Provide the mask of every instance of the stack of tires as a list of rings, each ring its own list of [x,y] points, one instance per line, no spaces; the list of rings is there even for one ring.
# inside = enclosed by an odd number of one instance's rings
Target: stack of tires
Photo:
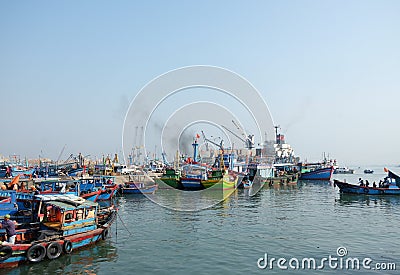
[[[27,251],[26,255],[27,259],[31,262],[39,262],[41,261],[47,256],[48,259],[55,259],[59,257],[62,253],[63,252],[67,254],[71,253],[72,251],[72,244],[69,240],[65,240],[62,245],[58,242],[52,242],[47,244],[47,246],[41,243],[32,245]]]

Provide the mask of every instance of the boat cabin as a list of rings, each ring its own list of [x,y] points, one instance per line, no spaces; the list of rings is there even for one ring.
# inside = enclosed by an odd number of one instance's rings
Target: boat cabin
[[[38,216],[43,230],[56,230],[62,233],[63,236],[86,232],[97,228],[96,223],[96,219],[98,208],[98,204],[72,195],[60,195],[58,196],[42,195],[37,196],[41,201],[40,203]]]
[[[182,166],[182,177],[189,178],[205,180],[207,180],[207,168],[199,165],[195,165],[189,164],[187,165]]]

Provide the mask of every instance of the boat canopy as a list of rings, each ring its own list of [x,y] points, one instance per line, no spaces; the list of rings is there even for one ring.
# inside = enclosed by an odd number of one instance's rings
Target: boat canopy
[[[78,196],[77,196],[70,194],[55,194],[53,195],[36,195],[35,197],[42,201],[48,203],[46,204],[50,204],[57,205],[57,203],[63,203],[67,205],[68,205],[74,209],[79,208],[87,208],[95,206],[99,205],[98,204],[94,202],[86,200]]]
[[[70,204],[66,202],[60,201],[46,201],[46,204],[51,205],[64,210],[67,211],[71,210],[80,209],[92,208],[97,206],[97,203],[91,202],[92,201],[87,201],[84,203],[80,205],[76,206],[72,204]]]

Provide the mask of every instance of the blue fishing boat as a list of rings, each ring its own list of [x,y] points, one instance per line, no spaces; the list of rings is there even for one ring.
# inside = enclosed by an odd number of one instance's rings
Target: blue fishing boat
[[[158,189],[158,185],[153,182],[145,173],[141,173],[137,172],[139,173],[129,175],[129,181],[120,186],[120,192],[123,194],[154,194],[157,189]]]
[[[10,168],[6,165],[1,165],[0,168],[0,178],[7,178],[11,176],[11,172]]]
[[[57,195],[39,195],[35,196],[35,201],[38,201],[40,206],[34,213],[39,222],[26,224],[16,227],[16,239],[15,244],[6,242],[5,229],[0,229],[0,241],[2,241],[0,248],[0,268],[6,268],[15,267],[23,263],[36,263],[41,261],[46,258],[50,260],[56,259],[63,254],[71,254],[75,249],[92,244],[98,241],[106,239],[109,235],[109,229],[116,217],[117,210],[114,208],[101,209],[97,203],[88,201],[76,196],[59,194]]]
[[[197,190],[204,189],[203,184],[202,186],[202,181],[206,181],[208,179],[207,175],[207,171],[206,167],[195,164],[189,164],[182,166],[182,174],[180,180],[180,182],[184,189],[189,190]]]
[[[16,167],[12,167],[11,170],[11,176],[14,177],[19,175],[24,176],[31,176],[35,173],[36,169],[34,168],[28,168]]]
[[[158,187],[158,185],[157,184],[151,185],[146,185],[145,183],[141,182],[126,182],[120,189],[122,194],[154,194]]]
[[[300,173],[299,180],[318,180],[329,181],[331,178],[334,170],[334,166],[327,167],[315,166],[311,165],[308,165],[304,166],[300,166]]]
[[[86,192],[96,192],[100,189],[100,195],[99,193],[95,201],[103,201],[110,200],[115,196],[118,191],[118,187],[119,187],[115,182],[115,176],[96,175],[92,177],[94,178],[80,180],[80,185],[79,185],[82,190],[86,190]]]
[[[35,168],[25,168],[20,166],[2,165],[0,167],[0,178],[13,177],[15,177],[19,175],[22,177],[32,177],[36,170]]]
[[[198,134],[192,145],[193,147],[193,159],[188,158],[187,164],[182,166],[181,170],[181,174],[180,183],[184,190],[197,190],[204,189],[204,186],[202,185],[202,181],[206,181],[208,179],[207,174],[207,168],[198,164],[197,161],[197,154],[198,144],[197,140],[199,137]]]
[[[82,197],[87,200],[95,202],[103,191],[99,188],[95,187],[94,183],[87,180],[73,180],[75,181],[68,180],[64,181],[56,180],[48,180],[40,182],[39,193],[42,194],[71,194]]]
[[[18,211],[18,208],[16,195],[16,191],[0,191],[1,192],[3,192],[3,194],[0,193],[0,217],[4,217],[7,214],[11,215],[15,215]]]
[[[378,185],[374,184],[370,186],[362,181],[358,184],[352,184],[337,180],[334,180],[334,184],[338,187],[341,193],[357,194],[376,195],[400,195],[400,177],[391,171],[386,169],[384,170],[389,173],[385,178],[378,183]]]

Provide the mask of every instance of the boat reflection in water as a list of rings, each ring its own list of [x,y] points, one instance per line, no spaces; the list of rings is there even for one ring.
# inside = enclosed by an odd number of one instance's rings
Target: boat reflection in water
[[[367,196],[362,194],[356,195],[358,194],[353,194],[339,193],[337,199],[336,197],[335,202],[342,206],[362,207],[369,206],[374,206],[385,207],[396,206],[400,205],[400,196],[395,196],[381,195]]]
[[[10,270],[10,275],[23,274],[97,274],[101,271],[103,263],[107,264],[107,262],[113,262],[117,260],[117,250],[112,241],[108,241],[104,242],[101,242],[93,246],[77,250],[70,254],[66,254],[53,261],[47,260],[41,262],[33,265],[23,265],[16,269]]]

